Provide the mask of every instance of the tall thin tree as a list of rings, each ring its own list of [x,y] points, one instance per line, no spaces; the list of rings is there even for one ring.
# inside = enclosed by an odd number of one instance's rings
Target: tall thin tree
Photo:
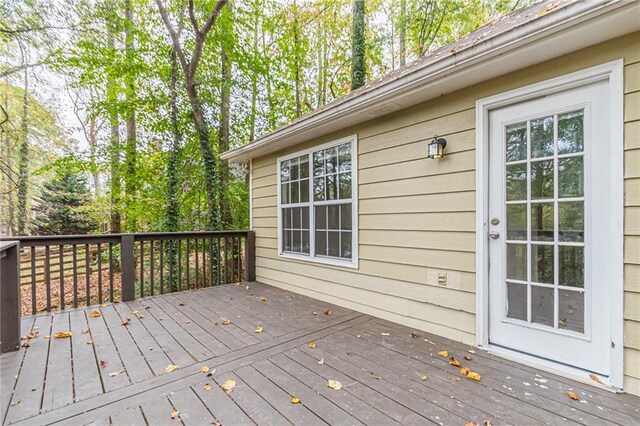
[[[352,23],[352,42],[351,75],[351,90],[354,90],[364,85],[366,81],[365,46],[365,0],[353,0],[352,9],[353,18]]]

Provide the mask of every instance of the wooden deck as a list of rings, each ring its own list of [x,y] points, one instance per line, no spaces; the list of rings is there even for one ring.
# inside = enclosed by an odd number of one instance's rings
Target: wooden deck
[[[407,425],[480,423],[529,425],[540,424],[640,424],[640,398],[622,395],[546,373],[492,355],[452,341],[412,329],[255,282],[250,287],[230,285],[147,298],[135,301],[23,318],[23,335],[37,330],[38,336],[29,341],[31,346],[0,356],[2,424],[46,425],[51,423],[113,425],[212,424],[217,420],[223,425],[258,424]],[[444,349],[466,366],[482,375],[480,383],[464,378],[448,359],[437,354]],[[228,379],[235,380],[235,388],[227,394],[221,387]],[[46,338],[60,331],[72,331],[72,338]],[[343,386],[338,391],[328,387],[328,380],[338,380]],[[569,391],[575,392],[582,401],[569,399]],[[168,365],[178,365],[176,371],[166,372]],[[129,325],[121,325],[125,318],[130,318]],[[291,403],[293,395],[301,402]],[[257,325],[264,331],[255,333]]]

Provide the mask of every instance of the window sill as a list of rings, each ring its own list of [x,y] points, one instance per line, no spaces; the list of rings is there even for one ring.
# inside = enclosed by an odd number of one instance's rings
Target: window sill
[[[342,260],[330,258],[318,257],[312,257],[305,255],[299,255],[291,253],[279,253],[278,257],[286,259],[298,260],[310,263],[314,263],[328,265],[353,269],[359,269],[358,260]]]

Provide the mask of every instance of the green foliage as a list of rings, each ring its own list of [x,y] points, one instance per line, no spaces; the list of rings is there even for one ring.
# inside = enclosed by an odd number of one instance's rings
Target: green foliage
[[[96,229],[96,224],[92,221],[87,208],[91,199],[86,180],[83,175],[64,172],[63,174],[44,184],[44,189],[36,204],[33,208],[34,216],[32,227],[33,233],[37,235],[84,234],[92,232]]]

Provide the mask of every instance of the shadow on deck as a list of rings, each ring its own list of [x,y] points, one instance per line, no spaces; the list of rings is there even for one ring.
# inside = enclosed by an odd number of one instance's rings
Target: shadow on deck
[[[248,286],[228,285],[146,298],[133,301],[22,318],[22,333],[38,332],[25,348],[0,356],[2,424],[43,425],[55,423],[120,425],[211,424],[218,420],[222,425],[249,424],[345,424],[406,425],[479,423],[532,425],[537,424],[640,424],[640,398],[616,394],[497,357],[486,352],[445,339],[259,283]],[[445,350],[483,378],[478,382],[467,379],[438,352]],[[327,387],[328,380],[339,380],[343,387],[337,390]],[[72,337],[56,339],[52,337],[60,331],[72,331]],[[229,380],[235,381],[234,389],[226,392],[221,387]],[[576,392],[581,401],[570,400],[566,392]],[[293,395],[301,402],[291,403]]]

